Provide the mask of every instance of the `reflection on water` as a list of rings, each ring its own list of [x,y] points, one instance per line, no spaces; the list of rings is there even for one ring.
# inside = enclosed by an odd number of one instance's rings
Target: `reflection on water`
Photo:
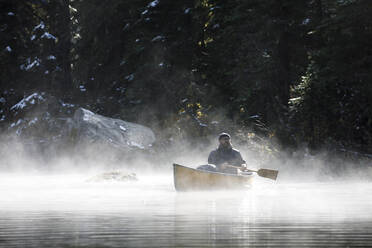
[[[371,194],[372,184],[366,183],[299,183],[295,184],[260,181],[250,190],[236,192],[208,192],[176,193],[173,188],[171,176],[140,178],[140,182],[130,183],[87,183],[82,176],[36,176],[18,177],[14,180],[14,175],[0,178],[0,247],[184,247],[188,246],[199,247],[280,247],[372,247],[372,199]]]

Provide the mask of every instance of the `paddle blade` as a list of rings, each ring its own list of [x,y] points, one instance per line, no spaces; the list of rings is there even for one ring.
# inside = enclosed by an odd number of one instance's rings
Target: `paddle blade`
[[[262,177],[268,178],[274,180],[278,179],[277,178],[278,172],[277,170],[265,169],[259,169],[257,172],[258,175]]]

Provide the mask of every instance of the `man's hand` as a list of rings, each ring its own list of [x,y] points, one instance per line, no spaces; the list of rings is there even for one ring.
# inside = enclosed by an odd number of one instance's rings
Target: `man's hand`
[[[246,164],[242,164],[240,169],[241,171],[245,171],[247,169],[247,165]]]
[[[229,164],[225,162],[226,163],[221,164],[220,166],[221,170],[224,170],[229,167]]]
[[[220,165],[221,170],[223,170],[227,168],[234,168],[242,170],[240,171],[245,171],[247,169],[247,165],[245,164],[243,164],[239,166],[235,166],[231,165],[226,162]]]

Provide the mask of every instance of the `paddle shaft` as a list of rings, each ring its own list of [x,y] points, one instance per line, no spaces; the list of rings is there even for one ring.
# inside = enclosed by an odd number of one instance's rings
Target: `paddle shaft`
[[[276,180],[278,173],[278,171],[277,170],[267,169],[258,169],[257,171],[255,170],[248,169],[244,167],[239,166],[227,165],[227,167],[235,168],[240,169],[244,171],[253,172],[257,173],[259,176],[267,178],[274,180]]]
[[[249,169],[241,166],[225,165],[228,167],[239,169],[240,169],[244,171],[252,172],[256,172],[256,173],[259,171]]]

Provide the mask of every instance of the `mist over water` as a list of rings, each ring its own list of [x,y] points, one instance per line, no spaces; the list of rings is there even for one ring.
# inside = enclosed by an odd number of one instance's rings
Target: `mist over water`
[[[273,182],[258,178],[251,189],[238,191],[188,192],[184,193],[175,192],[171,172],[160,175],[139,175],[139,180],[134,182],[88,182],[89,174],[42,175],[2,174],[0,180],[0,247],[133,247],[216,246],[223,247],[230,246],[299,247],[321,246],[325,247],[354,246],[364,246],[372,245],[372,203],[370,193],[372,189],[372,183],[338,182],[327,183],[311,182]]]
[[[144,157],[129,161],[121,160],[115,162],[115,156],[106,152],[90,157],[61,157],[45,163],[37,157],[27,157],[21,147],[18,154],[10,153],[9,157],[3,155],[0,176],[0,247],[183,247],[346,247],[363,247],[372,246],[372,184],[367,180],[361,180],[360,174],[369,177],[368,170],[354,170],[355,166],[350,164],[351,170],[340,177],[333,177],[326,173],[327,163],[314,157],[302,161],[290,159],[272,160],[265,164],[270,168],[279,169],[280,173],[277,181],[256,177],[252,187],[236,191],[176,192],[173,183],[172,162],[194,167],[205,162],[209,151],[212,147],[192,149],[178,146],[171,148],[168,154],[156,154],[158,160],[150,161]],[[136,173],[138,181],[101,180],[95,181],[90,179],[109,171],[122,171],[126,173]],[[238,147],[249,165],[253,166],[256,162],[255,154],[242,147]]]

